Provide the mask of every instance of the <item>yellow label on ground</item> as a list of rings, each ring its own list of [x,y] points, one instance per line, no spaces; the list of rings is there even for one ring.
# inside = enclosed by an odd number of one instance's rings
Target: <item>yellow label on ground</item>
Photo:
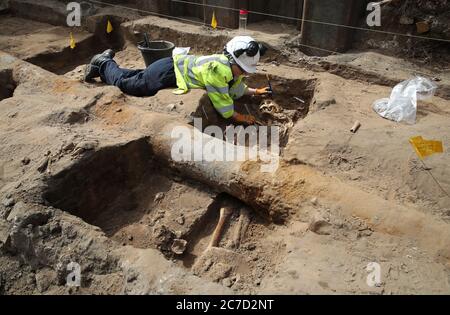
[[[442,141],[430,140],[423,139],[421,136],[415,136],[417,137],[413,137],[409,140],[416,152],[420,159],[424,159],[426,157],[436,153],[443,153],[443,148]]]

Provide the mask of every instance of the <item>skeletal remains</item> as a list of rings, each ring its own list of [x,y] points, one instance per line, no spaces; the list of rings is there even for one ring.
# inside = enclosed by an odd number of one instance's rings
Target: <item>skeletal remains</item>
[[[204,263],[204,259],[213,251],[217,251],[219,248],[220,241],[227,221],[231,216],[235,210],[234,208],[228,205],[225,205],[220,208],[220,214],[218,222],[212,234],[211,240],[209,244],[202,254],[197,260],[193,267],[193,270],[199,270],[203,268],[202,265]],[[241,243],[245,236],[245,234],[251,221],[250,212],[244,205],[240,210],[240,214],[238,222],[235,226],[232,232],[232,236],[227,245],[226,244],[227,249],[221,248],[220,251],[228,253],[233,257],[234,253],[231,249],[235,249],[239,248]]]
[[[262,114],[270,116],[269,120],[267,124],[269,126],[276,126],[280,128],[280,137],[283,138],[287,135],[288,131],[294,126],[293,120],[286,114],[284,112],[282,108],[271,100],[264,100],[259,109]]]
[[[239,248],[240,244],[244,237],[250,222],[250,211],[245,207],[240,208],[240,214],[238,222],[232,234],[232,238],[226,247]],[[229,206],[223,206],[220,210],[220,215],[218,223],[212,235],[212,237],[208,247],[218,247],[220,242],[224,227],[228,219],[232,214],[234,209]]]

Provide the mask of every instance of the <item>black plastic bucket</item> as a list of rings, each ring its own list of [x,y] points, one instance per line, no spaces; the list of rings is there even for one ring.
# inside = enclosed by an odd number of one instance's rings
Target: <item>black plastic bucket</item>
[[[138,44],[138,49],[140,50],[145,62],[146,66],[147,67],[157,60],[172,56],[172,53],[175,47],[173,43],[166,41],[150,41],[148,47],[144,41],[139,43]]]

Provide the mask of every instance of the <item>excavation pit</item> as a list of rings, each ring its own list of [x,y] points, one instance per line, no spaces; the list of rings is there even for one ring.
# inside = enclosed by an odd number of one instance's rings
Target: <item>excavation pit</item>
[[[179,266],[192,271],[199,276],[211,281],[220,282],[227,276],[221,273],[222,266],[229,266],[230,272],[229,277],[243,276],[239,285],[254,289],[253,271],[263,274],[270,271],[273,266],[268,257],[265,271],[261,269],[255,259],[247,262],[246,258],[256,242],[263,250],[269,250],[251,235],[262,235],[269,232],[268,223],[248,209],[249,216],[249,235],[242,238],[241,247],[230,247],[230,241],[235,239],[236,229],[240,220],[240,212],[244,204],[226,194],[218,194],[206,186],[193,181],[182,179],[179,174],[165,171],[164,165],[153,159],[152,149],[145,138],[122,145],[102,148],[86,154],[83,158],[66,169],[46,179],[43,198],[50,206],[60,209],[80,218],[84,221],[98,227],[118,245],[127,245],[137,248],[156,248],[168,259],[174,260]],[[226,224],[218,246],[210,251],[208,245],[212,239],[213,231],[218,222],[220,209],[225,203],[233,208],[233,212]],[[174,244],[178,243],[185,245],[185,250],[181,253],[174,252]],[[210,256],[214,265],[209,270],[203,269]]]
[[[76,30],[63,26],[56,26],[31,20],[25,19],[11,15],[4,15],[0,21],[0,35],[2,39],[0,43],[0,50],[10,54],[20,59],[24,60],[56,74],[61,75],[73,70],[79,66],[88,63],[94,54],[100,53],[107,48],[112,48],[119,50],[123,47],[122,38],[117,34],[105,37],[98,34],[93,34],[80,30]],[[71,32],[75,42],[75,47],[70,48],[70,36]]]
[[[80,43],[78,43],[74,50],[69,47],[64,48],[62,51],[54,52],[44,52],[24,60],[56,74],[61,75],[69,72],[81,65],[88,64],[94,55],[100,53],[109,48],[109,46],[97,40],[94,36],[90,36],[89,38]]]
[[[270,80],[274,93],[271,97],[245,96],[235,101],[235,110],[240,113],[253,115],[256,119],[256,126],[279,126],[280,140],[279,146],[284,147],[288,143],[290,131],[297,121],[304,118],[308,115],[310,105],[313,98],[316,84],[316,80],[294,80],[278,77],[271,77]],[[194,116],[202,118],[202,125],[203,131],[210,126],[219,126],[225,134],[230,122],[222,118],[211,109],[212,105],[206,94],[201,100]],[[268,86],[268,81],[266,76],[258,74],[249,77],[246,81],[249,86],[256,87]]]
[[[108,237],[120,243],[140,248],[157,248],[170,257],[173,239],[184,238],[198,228],[198,224],[211,210],[216,194],[206,187],[195,182],[182,179],[179,175],[171,173],[154,160],[151,148],[144,138],[121,146],[107,147],[88,154],[75,164],[48,179],[43,195],[48,204],[78,217],[88,223],[101,228]]]

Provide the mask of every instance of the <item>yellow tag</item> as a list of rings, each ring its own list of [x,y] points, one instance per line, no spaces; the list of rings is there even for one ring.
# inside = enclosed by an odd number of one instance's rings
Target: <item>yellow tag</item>
[[[107,30],[106,30],[108,34],[112,32],[114,30],[112,25],[110,21],[108,19],[107,26]]]
[[[409,139],[410,142],[415,150],[420,159],[422,159],[435,153],[443,153],[443,148],[442,141],[428,140],[424,139],[420,136],[417,136]]]
[[[76,43],[72,33],[70,33],[70,48],[73,49],[76,47]]]
[[[211,25],[213,29],[216,29],[217,27],[217,21],[215,13],[215,10],[213,13]]]

